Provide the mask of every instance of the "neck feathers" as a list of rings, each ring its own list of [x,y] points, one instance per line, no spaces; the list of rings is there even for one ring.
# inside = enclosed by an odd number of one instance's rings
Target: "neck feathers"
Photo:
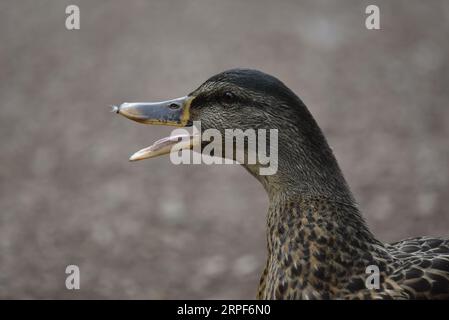
[[[388,254],[381,243],[375,239],[366,226],[358,210],[353,204],[340,202],[323,197],[299,197],[294,200],[275,202],[271,204],[268,217],[267,230],[268,261],[259,288],[259,298],[290,298],[294,299],[333,298],[333,293],[340,294],[355,281],[355,285],[364,287],[365,272],[367,266],[374,264],[378,265],[389,259]]]

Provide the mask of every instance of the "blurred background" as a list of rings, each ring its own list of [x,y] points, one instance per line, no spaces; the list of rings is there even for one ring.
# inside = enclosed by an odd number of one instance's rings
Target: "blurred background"
[[[198,0],[190,1],[46,1],[0,1],[0,136],[0,298],[77,299],[83,298],[148,299],[177,299],[254,298],[265,259],[265,224],[268,200],[261,186],[240,166],[172,165],[167,156],[132,164],[127,161],[130,154],[170,133],[170,128],[144,126],[109,113],[109,105],[129,101],[146,101],[179,97],[193,90],[211,75],[233,67],[255,68],[277,76],[303,99],[323,129],[370,227],[381,241],[393,241],[420,235],[449,236],[449,4],[447,0],[407,1],[241,1]],[[79,5],[81,13],[81,30],[69,31],[65,29],[65,7],[71,4]],[[79,265],[81,273],[81,290],[70,291],[65,288],[65,267],[71,264]],[[381,30],[366,30],[365,9],[370,3],[380,6]]]

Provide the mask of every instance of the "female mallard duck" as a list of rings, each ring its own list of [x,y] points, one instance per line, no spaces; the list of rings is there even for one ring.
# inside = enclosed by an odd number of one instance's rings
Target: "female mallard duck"
[[[226,129],[278,129],[278,171],[272,175],[259,175],[260,164],[241,164],[262,183],[269,197],[269,206],[267,226],[267,242],[268,256],[258,289],[257,298],[264,299],[439,299],[449,298],[449,240],[426,237],[413,238],[390,244],[385,244],[377,240],[366,226],[337,162],[320,129],[304,104],[293,92],[277,79],[259,71],[244,69],[234,69],[215,75],[186,97],[157,103],[126,103],[114,108],[115,112],[133,120],[144,123],[183,126],[191,125],[193,121],[201,121],[201,131],[211,128],[219,130],[224,135]],[[131,156],[132,161],[168,153],[177,139],[165,138]],[[194,143],[193,137],[183,148],[191,148]],[[377,274],[369,272],[379,270]]]

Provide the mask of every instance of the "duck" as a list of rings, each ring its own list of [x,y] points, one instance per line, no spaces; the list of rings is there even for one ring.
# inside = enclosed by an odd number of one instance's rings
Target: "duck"
[[[201,130],[214,129],[224,134],[226,129],[277,130],[277,171],[269,175],[260,174],[263,163],[239,163],[261,183],[269,198],[269,204],[266,226],[266,242],[267,256],[257,291],[257,299],[419,299],[449,299],[449,238],[422,236],[391,243],[384,243],[378,240],[369,229],[341,171],[334,154],[320,128],[303,101],[278,78],[257,70],[239,68],[225,71],[211,77],[189,94],[180,98],[158,102],[123,103],[113,107],[113,111],[131,120],[146,124],[191,127],[196,122],[201,122]],[[173,136],[161,139],[152,145],[135,153],[129,160],[135,161],[192,149],[203,144],[192,134],[187,136]],[[243,152],[248,153],[247,147],[243,146]],[[224,139],[217,144],[224,144]]]

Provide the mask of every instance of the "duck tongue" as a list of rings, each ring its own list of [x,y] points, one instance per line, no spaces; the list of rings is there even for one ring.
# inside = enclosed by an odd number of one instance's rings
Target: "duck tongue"
[[[136,161],[151,158],[185,149],[191,149],[200,142],[199,136],[195,135],[179,135],[166,137],[158,140],[150,146],[146,148],[140,150],[133,154],[129,159],[131,161]]]

